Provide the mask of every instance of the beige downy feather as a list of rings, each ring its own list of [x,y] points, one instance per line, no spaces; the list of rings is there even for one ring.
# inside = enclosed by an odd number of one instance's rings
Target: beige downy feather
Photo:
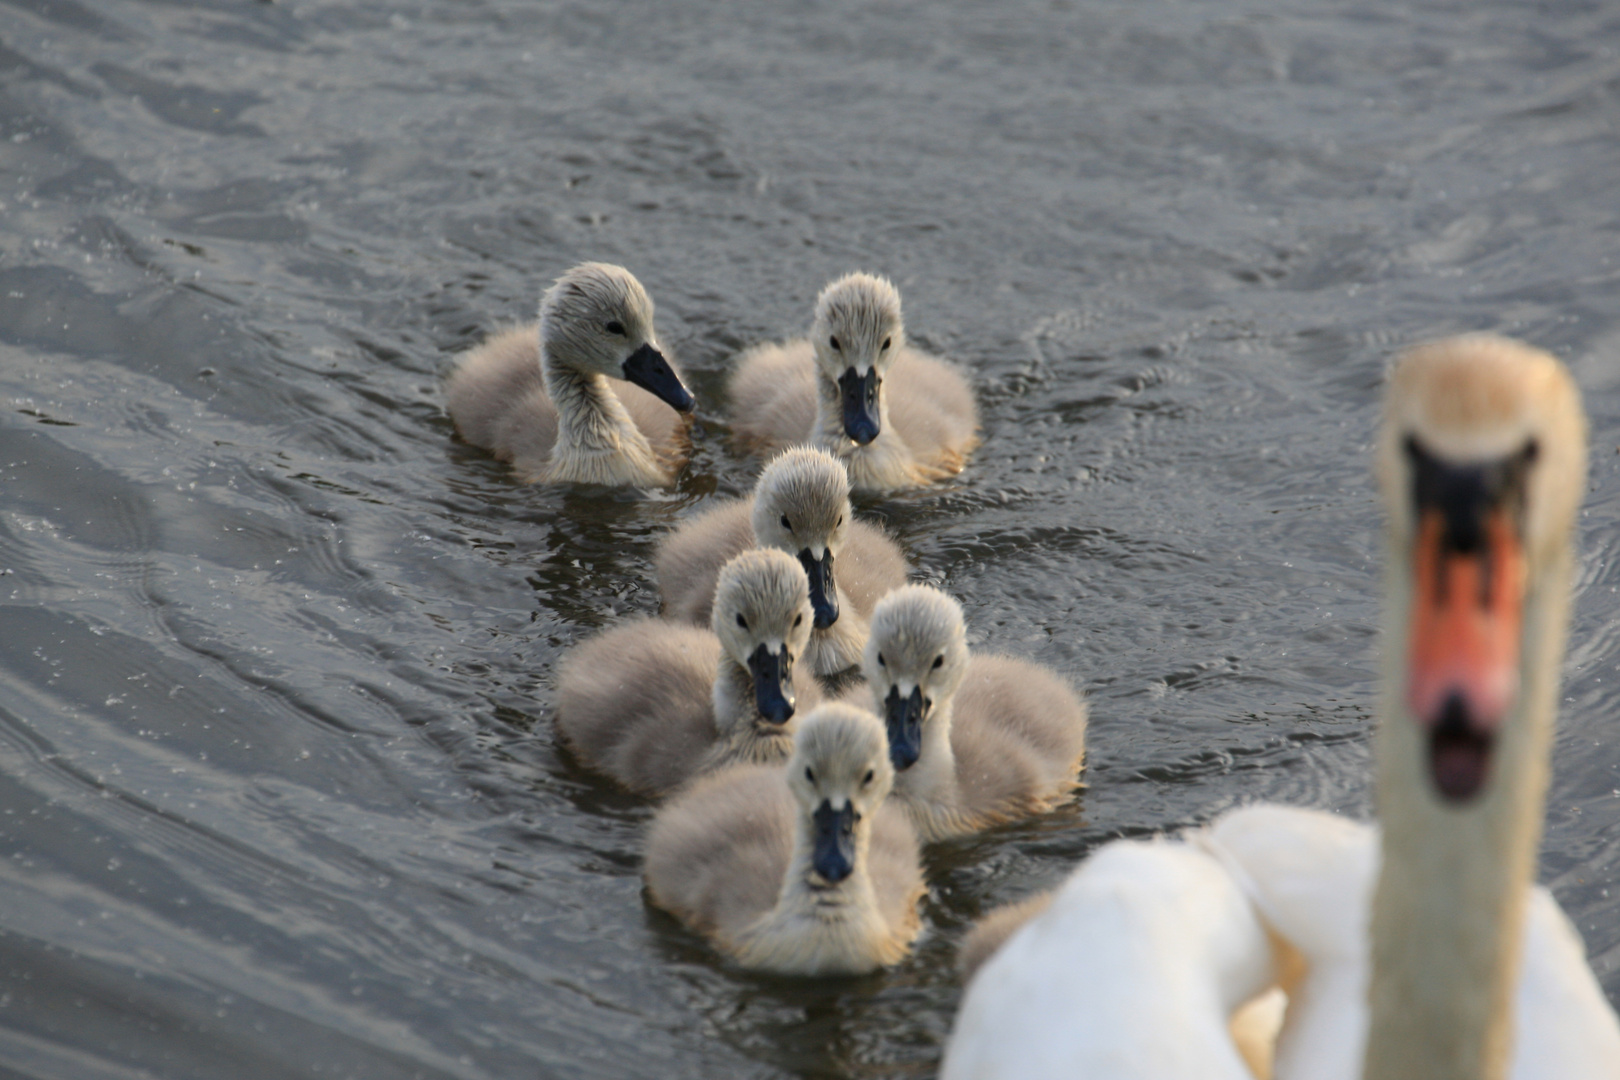
[[[748,446],[769,450],[807,441],[834,454],[846,465],[854,490],[883,492],[926,484],[958,473],[979,441],[979,419],[971,388],[956,367],[906,344],[899,294],[885,278],[855,272],[829,284],[817,299],[809,338],[757,346],[743,354],[729,384],[733,428]],[[845,433],[839,378],[851,369],[863,374],[877,369],[879,435],[863,447]]]
[[[685,522],[661,543],[654,562],[667,618],[706,625],[711,617],[715,585],[720,567],[736,554],[754,547],[774,547],[796,557],[820,560],[830,550],[836,593],[837,618],[830,626],[813,628],[806,660],[817,674],[834,675],[860,663],[871,610],[880,596],[906,582],[906,565],[900,549],[878,526],[855,519],[849,499],[849,480],[843,464],[823,450],[797,446],[780,454],[765,467],[750,498],[728,501]]]
[[[1049,809],[1072,795],[1084,756],[1087,710],[1068,682],[1042,666],[1003,656],[970,655],[960,605],[939,589],[910,584],[887,595],[875,608],[863,663],[866,682],[847,691],[844,698],[886,714],[891,694],[906,700],[919,690],[924,709],[920,747],[914,763],[898,772],[893,796],[905,806],[925,842],[971,833]]]
[[[640,794],[657,797],[674,790],[693,775],[739,761],[779,763],[788,758],[798,717],[819,702],[822,691],[801,662],[812,619],[805,576],[797,561],[777,550],[751,550],[733,558],[721,571],[711,630],[652,619],[635,620],[584,642],[565,657],[559,671],[557,724],[563,737],[584,763]],[[761,647],[773,655],[788,657],[794,714],[785,723],[776,723],[760,714],[748,661]]]
[[[859,974],[896,963],[907,954],[920,926],[916,906],[924,891],[916,838],[904,814],[884,801],[892,778],[881,724],[866,711],[830,702],[813,711],[801,723],[793,756],[786,767],[738,766],[705,776],[666,804],[655,817],[647,843],[646,878],[650,897],[745,967],[795,975]],[[847,810],[854,810],[843,878],[835,880],[821,874],[817,860],[817,817]]]
[[[659,350],[653,323],[654,305],[637,279],[622,267],[588,262],[568,271],[542,295],[539,323],[499,332],[461,357],[446,382],[447,407],[463,439],[511,463],[520,482],[570,482],[616,486],[664,486],[672,483],[690,450],[686,419],[655,395],[622,379],[624,361],[643,345]]]

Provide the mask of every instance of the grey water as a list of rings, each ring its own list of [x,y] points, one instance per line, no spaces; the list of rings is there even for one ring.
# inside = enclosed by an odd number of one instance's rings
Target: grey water
[[[1601,4],[1012,0],[993,3],[421,0],[0,0],[0,1075],[7,1077],[919,1077],[933,1074],[959,997],[952,947],[979,912],[1054,882],[1098,843],[1193,825],[1244,801],[1271,799],[1365,815],[1377,663],[1380,511],[1367,460],[1383,369],[1403,344],[1483,328],[1529,339],[1570,363],[1592,413],[1592,470],[1541,874],[1578,925],[1609,999],[1620,1002],[1620,179],[1620,10]],[[579,768],[556,743],[550,712],[558,656],[592,631],[657,607],[649,554],[664,529],[752,481],[725,428],[724,375],[741,347],[802,331],[820,285],[857,267],[893,277],[914,339],[969,369],[985,417],[984,444],[957,482],[859,505],[898,535],[918,572],[964,602],[974,645],[1052,664],[1086,691],[1093,714],[1085,792],[1054,815],[929,851],[924,941],[897,969],[861,980],[793,981],[740,973],[644,900],[637,866],[649,807]],[[624,263],[643,280],[700,401],[694,458],[675,490],[637,495],[529,488],[453,435],[439,387],[452,358],[496,327],[529,319],[549,280],[586,258]]]

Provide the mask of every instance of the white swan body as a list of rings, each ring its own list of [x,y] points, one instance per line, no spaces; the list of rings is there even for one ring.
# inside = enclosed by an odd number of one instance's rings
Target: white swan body
[[[461,357],[446,383],[447,406],[462,438],[511,463],[521,482],[570,482],[618,486],[663,486],[672,483],[690,449],[683,414],[692,410],[693,399],[661,351],[653,326],[653,303],[637,279],[622,267],[588,262],[569,270],[542,295],[539,323],[498,333]]]
[[[733,427],[746,443],[759,448],[777,448],[808,441],[836,455],[847,467],[855,490],[881,492],[929,483],[957,473],[978,442],[978,413],[970,387],[954,366],[906,345],[899,294],[888,280],[857,272],[830,283],[818,297],[809,338],[758,346],[743,354],[730,382]]]
[[[790,755],[797,714],[819,702],[821,692],[814,679],[794,664],[807,644],[812,615],[805,576],[797,561],[777,550],[751,550],[733,558],[721,571],[711,631],[651,618],[634,620],[583,642],[563,659],[558,676],[557,729],[583,762],[639,794],[657,797],[669,793],[694,775],[736,762],[782,763]]]
[[[1305,978],[1290,989],[1286,1017],[1275,1046],[1274,1080],[1359,1080],[1369,1021],[1370,947],[1368,937],[1374,886],[1379,874],[1379,829],[1319,811],[1261,804],[1229,812],[1193,840],[1219,858],[1252,901],[1265,923],[1302,955]],[[1620,1070],[1620,1026],[1589,966],[1579,937],[1546,888],[1534,887],[1525,910],[1518,976],[1512,1001],[1513,1053],[1507,1075],[1513,1080],[1612,1080]]]
[[[793,757],[786,767],[736,766],[702,778],[661,808],[649,832],[645,870],[649,896],[745,967],[795,975],[860,974],[893,964],[906,955],[919,929],[917,903],[924,891],[916,839],[902,812],[883,803],[891,777],[881,724],[867,712],[830,703],[812,712],[801,724]]]
[[[1095,851],[1041,909],[986,961],[966,989],[942,1067],[941,1080],[1041,1080],[1072,1077],[1087,1080],[1254,1080],[1228,1029],[1229,1016],[1275,981],[1278,961],[1249,901],[1217,859],[1193,846],[1172,841],[1118,841]]]
[[[1572,524],[1585,482],[1585,421],[1574,384],[1554,358],[1505,339],[1473,335],[1408,353],[1392,373],[1377,461],[1390,516],[1384,690],[1377,739],[1381,837],[1344,822],[1280,808],[1251,808],[1218,822],[1203,843],[1278,935],[1278,948],[1309,964],[1301,980],[1284,980],[1293,995],[1275,1049],[1276,1080],[1518,1080],[1620,1076],[1620,1026],[1586,967],[1579,938],[1547,894],[1529,885],[1540,828],[1569,590]],[[1062,893],[988,960],[963,1005],[986,1011],[982,996],[1010,996],[1049,977],[1038,959],[1065,948],[1063,937],[1041,931],[1062,914]],[[946,1077],[957,1059],[1026,1058],[1038,1033],[1028,1026],[1012,1040],[960,1021],[947,1053]],[[1111,1038],[1175,1038],[1184,1027],[1200,1037],[1222,1014],[1208,1005],[1153,1030],[1117,1027]],[[1122,970],[1114,976],[1124,994],[1139,976]],[[993,989],[979,989],[991,970],[1002,972]],[[1234,918],[1231,931],[1244,941],[1244,921]],[[1103,1070],[1091,1075],[1125,1077],[1138,1073]],[[990,928],[1004,934],[1016,914]],[[1150,964],[1140,977],[1160,978]]]
[[[1320,811],[1261,804],[1233,811],[1175,843],[1115,842],[1096,851],[1062,888],[995,910],[980,921],[962,945],[962,964],[969,986],[943,1077],[1011,1077],[1032,1066],[1031,1054],[1119,1054],[1122,1062],[1152,1046],[1149,1022],[1208,1053],[1209,1062],[1184,1074],[1190,1078],[1252,1075],[1230,1072],[1229,1046],[1244,1057],[1255,1076],[1268,1057],[1271,1080],[1359,1080],[1368,1027],[1369,917],[1378,866],[1378,829]],[[1514,1047],[1509,1080],[1597,1080],[1614,1077],[1620,1058],[1620,1027],[1586,961],[1580,938],[1545,888],[1535,887],[1526,908],[1520,973],[1513,1000]],[[1185,880],[1139,874],[1134,884],[1146,893],[1142,905],[1166,914],[1128,930],[1129,941],[1098,951],[1092,939],[1128,933],[1097,914],[1094,892],[1076,891],[1075,880],[1146,846],[1172,853],[1155,857],[1200,865],[1183,848],[1209,855],[1226,880]],[[1221,963],[1188,942],[1189,927],[1240,950],[1247,971],[1269,963],[1273,981],[1287,987],[1286,1009],[1271,1048],[1216,1033],[1215,1024],[1237,1033],[1244,993],[1250,1005],[1267,1002],[1251,981],[1234,981],[1219,1002],[1168,997],[1166,987],[1221,977]],[[1128,1002],[1141,995],[1165,1007],[1159,1016],[1130,1007],[1131,1023],[1074,1026],[1069,1013],[1095,1009],[1088,998],[1041,1002],[1041,987],[1054,987],[1057,970],[1096,986],[1088,994],[1120,994]],[[952,1071],[959,1040],[973,1052],[997,1055],[981,1072]],[[970,1037],[970,1030],[996,1030],[1008,1023],[1000,1010],[1018,1013],[1029,1028],[1004,1039]],[[1062,1074],[1123,1079],[1164,1075],[1134,1063],[1128,1068]],[[1012,991],[978,990],[979,970],[1000,972]],[[1250,903],[1239,907],[1228,902],[1233,889]],[[1256,924],[1268,934],[1268,945],[1255,938]],[[1041,913],[1057,908],[1053,923],[1042,922]],[[983,1013],[968,1024],[969,1004]]]
[[[1620,1022],[1590,970],[1584,944],[1578,932],[1547,889],[1537,886],[1531,890],[1525,923],[1520,972],[1514,1002],[1515,1032],[1509,1076],[1514,1080],[1596,1080],[1620,1075]]]
[[[833,675],[859,664],[873,606],[881,595],[905,583],[907,569],[902,552],[880,527],[855,519],[849,499],[849,479],[843,464],[823,450],[798,446],[779,455],[765,467],[750,498],[725,502],[685,522],[661,543],[654,561],[666,617],[707,625],[712,609],[715,583],[721,566],[734,555],[756,546],[777,548],[797,557],[806,569],[815,621],[805,659],[818,675]]]
[[[1073,794],[1085,753],[1086,706],[1065,680],[1045,668],[1015,658],[969,654],[961,605],[937,588],[912,584],[889,593],[875,607],[863,662],[865,684],[851,687],[844,698],[875,709],[886,718],[892,762],[897,770],[893,798],[904,805],[925,842],[963,835],[1045,811]]]

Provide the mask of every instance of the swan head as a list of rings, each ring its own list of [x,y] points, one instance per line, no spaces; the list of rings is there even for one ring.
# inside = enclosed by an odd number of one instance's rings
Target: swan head
[[[796,705],[792,683],[793,664],[808,645],[813,619],[806,576],[798,561],[780,550],[762,548],[740,553],[724,565],[718,578],[711,626],[731,660],[751,674],[759,725],[778,728],[792,719]]]
[[[539,314],[539,329],[543,350],[551,361],[584,373],[622,379],[644,388],[680,412],[691,412],[695,401],[664,356],[654,330],[654,304],[640,282],[624,267],[599,263],[583,263],[564,273],[542,296]]]
[[[899,293],[886,278],[854,272],[829,284],[817,298],[810,336],[821,377],[839,388],[845,435],[860,446],[869,444],[882,432],[881,381],[905,340]]]
[[[1577,388],[1563,365],[1548,354],[1502,337],[1469,334],[1416,348],[1399,359],[1390,377],[1376,467],[1389,512],[1389,532],[1396,572],[1410,582],[1403,696],[1405,719],[1418,725],[1428,745],[1427,773],[1434,793],[1445,803],[1459,806],[1474,801],[1490,784],[1493,752],[1504,725],[1518,712],[1525,604],[1542,572],[1565,552],[1586,479],[1586,424]]]
[[[866,816],[876,811],[891,790],[894,774],[888,758],[883,725],[869,712],[846,704],[830,703],[821,705],[804,718],[795,740],[795,751],[788,765],[787,780],[806,818],[812,840],[810,882],[812,888],[834,887],[851,875],[860,856],[859,827]]]
[[[756,486],[751,518],[756,541],[762,546],[778,549],[797,557],[807,576],[816,629],[826,629],[837,622],[839,611],[834,574],[835,555],[844,546],[852,518],[848,474],[843,464],[825,450],[809,447],[794,447],[780,454],[765,467]]]
[[[969,659],[962,609],[957,601],[934,587],[912,584],[890,592],[875,606],[863,658],[863,672],[885,717],[890,757],[895,769],[903,771],[916,763],[922,753],[923,729],[935,713],[936,705],[949,700],[964,679]]]

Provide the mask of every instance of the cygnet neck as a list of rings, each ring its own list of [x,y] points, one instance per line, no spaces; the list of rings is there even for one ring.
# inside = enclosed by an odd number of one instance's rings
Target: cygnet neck
[[[863,650],[869,634],[869,622],[856,609],[842,588],[834,586],[839,613],[837,621],[827,628],[813,628],[805,659],[817,673],[825,675],[835,674],[860,664]]]
[[[839,459],[847,468],[852,488],[899,486],[909,475],[910,453],[894,431],[890,418],[887,388],[880,385],[878,392],[879,434],[865,446],[857,445],[846,433],[843,420],[842,391],[837,382],[828,378],[818,365],[816,411],[813,442]]]
[[[805,973],[857,973],[897,961],[908,948],[884,924],[869,871],[870,819],[857,822],[854,828],[855,854],[851,872],[843,881],[830,885],[812,876],[814,827],[809,811],[799,806],[794,846],[775,907],[750,926],[736,945],[743,963]]]
[[[542,335],[539,361],[544,384],[558,415],[558,435],[552,457],[554,473],[581,472],[585,476],[564,475],[558,479],[597,479],[595,474],[612,471],[605,465],[588,465],[592,458],[626,457],[634,471],[662,479],[651,445],[638,429],[606,377],[598,373],[581,370],[555,354]]]
[[[796,725],[793,719],[781,724],[770,722],[759,714],[752,674],[722,650],[712,694],[715,726],[721,741],[716,762],[750,762],[772,764],[783,762],[791,753]]]
[[[852,871],[844,880],[835,884],[826,884],[818,877],[813,878],[812,863],[815,840],[815,826],[810,811],[801,809],[797,823],[794,848],[779,900],[779,907],[785,910],[822,919],[848,915],[850,911],[865,908],[875,908],[876,900],[868,869],[868,853],[870,845],[870,821],[865,817],[854,824],[853,831],[855,854]]]
[[[896,773],[894,792],[909,801],[946,802],[955,803],[957,791],[956,764],[951,739],[953,719],[953,701],[950,696],[934,701],[927,718],[922,725],[920,750],[917,761],[907,769]]]
[[[951,696],[936,700],[923,726],[921,744],[917,761],[903,771],[896,772],[893,795],[905,805],[914,824],[924,840],[931,841],[971,831],[974,827],[973,817],[964,803],[951,736],[953,720],[953,702]]]

